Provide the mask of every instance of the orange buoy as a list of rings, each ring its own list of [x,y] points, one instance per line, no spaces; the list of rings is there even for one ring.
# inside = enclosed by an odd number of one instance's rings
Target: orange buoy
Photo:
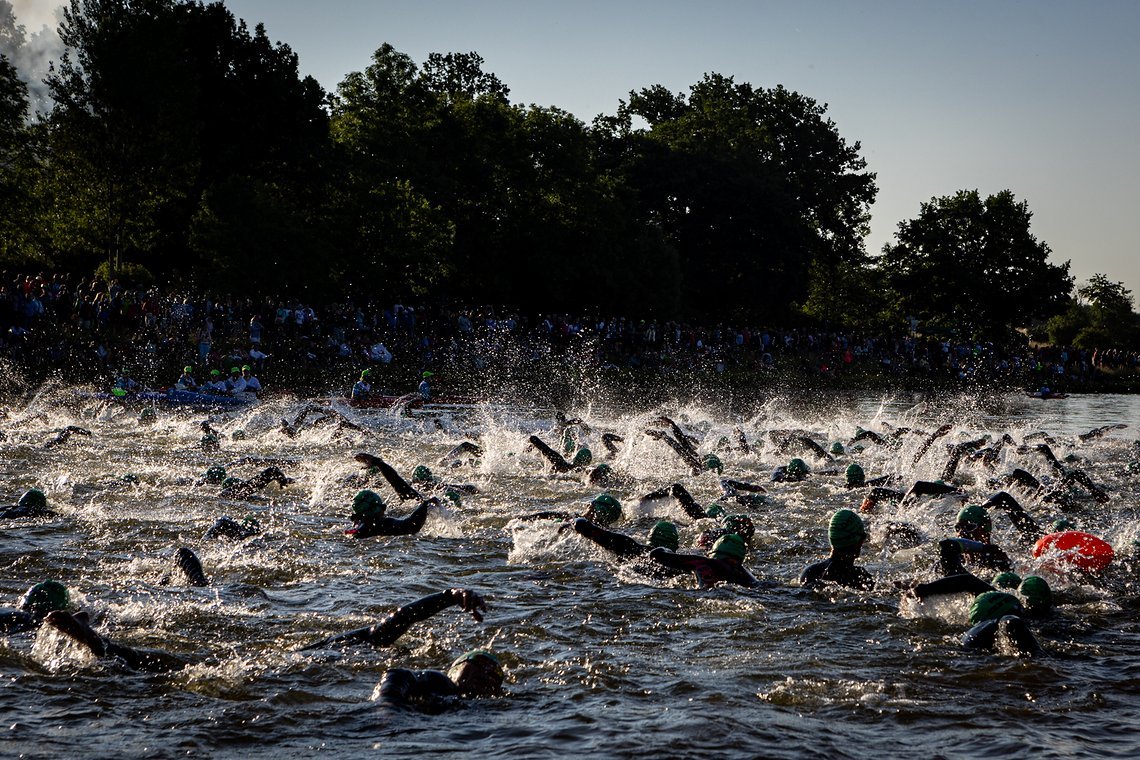
[[[1045,554],[1055,554],[1061,562],[1083,570],[1095,572],[1105,569],[1114,559],[1114,550],[1109,543],[1092,534],[1080,531],[1067,530],[1047,535],[1038,540],[1033,550],[1034,557],[1039,557]]]

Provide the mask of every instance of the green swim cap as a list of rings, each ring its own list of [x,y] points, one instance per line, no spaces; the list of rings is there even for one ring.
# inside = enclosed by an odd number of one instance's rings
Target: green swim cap
[[[679,544],[679,533],[675,524],[669,521],[662,521],[656,523],[649,534],[649,545],[656,547],[664,547],[674,551],[678,550]]]
[[[1065,518],[1059,518],[1052,523],[1052,532],[1061,532],[1067,530],[1073,530],[1075,527],[1072,522]]]
[[[111,389],[112,395],[118,397],[124,397],[127,395],[127,391],[124,389],[115,387]]]
[[[140,412],[139,416],[139,420],[153,420],[157,417],[156,410],[152,407],[144,407]]]
[[[234,441],[246,440],[247,436],[244,429],[237,429],[232,432],[231,436]]]
[[[499,658],[488,650],[479,649],[470,651],[462,655],[453,662],[449,669],[448,674],[450,678],[454,681],[458,673],[458,669],[466,663],[473,660],[482,660],[493,666],[493,670],[496,676],[502,681],[504,674]]]
[[[800,476],[809,474],[810,470],[805,461],[799,458],[793,458],[786,467],[787,474],[791,475]]]
[[[621,515],[621,506],[617,499],[608,494],[601,494],[593,499],[590,506],[595,518],[595,522],[601,525],[609,525],[620,519]]]
[[[976,503],[965,507],[958,513],[956,521],[956,527],[967,525],[971,525],[982,529],[988,533],[992,531],[992,520],[984,508]]]
[[[68,608],[70,603],[70,596],[67,588],[57,581],[48,579],[29,588],[21,600],[19,608],[23,611],[40,618],[53,610],[64,610]]]
[[[426,465],[417,465],[413,471],[412,476],[412,481],[417,483],[426,482],[430,482],[434,480],[431,470]]]
[[[862,467],[856,463],[851,463],[845,470],[846,483],[850,486],[862,486],[865,482],[865,473]]]
[[[137,475],[132,473],[126,473],[119,478],[122,482],[134,484],[139,482],[139,479]]]
[[[210,373],[211,376],[220,376],[221,372],[217,369],[213,369]]]
[[[223,479],[220,485],[222,489],[227,489],[238,485],[243,482],[237,477],[231,476]]]
[[[370,369],[366,369],[361,371],[360,377],[362,380],[371,375],[371,371]]]
[[[421,376],[425,379],[429,378],[434,376],[434,373],[430,371],[424,371]]]
[[[595,469],[593,474],[596,476],[606,476],[611,475],[613,471],[611,466],[605,463],[600,463]]]
[[[714,503],[709,505],[706,511],[706,517],[715,518],[724,515],[726,510],[725,510],[724,506],[718,503]]]
[[[374,491],[367,489],[358,492],[354,497],[352,507],[354,515],[362,517],[376,517],[382,515],[386,508],[382,498]]]
[[[704,459],[704,466],[706,470],[715,470],[719,474],[723,474],[723,463],[716,454],[708,454]]]
[[[185,366],[182,371],[186,374],[190,374],[193,370],[192,366]]]
[[[835,549],[843,550],[855,547],[865,540],[867,536],[865,525],[859,515],[849,509],[840,509],[834,513],[829,522],[828,533],[829,544]]]
[[[1050,587],[1046,580],[1038,576],[1026,576],[1017,589],[1020,596],[1024,599],[1026,611],[1034,613],[1048,611],[1052,606],[1052,595]]]
[[[449,489],[445,492],[444,496],[453,502],[454,506],[458,507],[462,505],[461,495],[455,489]]]
[[[734,559],[742,562],[746,554],[746,545],[744,539],[740,536],[734,533],[729,533],[719,538],[713,546],[712,551],[713,558],[718,559]]]
[[[209,483],[221,483],[227,479],[227,474],[225,468],[219,465],[213,465],[207,469],[204,475],[204,480]]]
[[[241,367],[242,372],[247,371],[251,371],[252,369],[251,365],[246,364]]]
[[[25,492],[20,498],[18,502],[19,507],[38,509],[47,509],[47,501],[46,494],[41,490],[37,488],[32,488]]]
[[[837,441],[831,444],[830,451],[831,455],[841,455],[845,453],[845,449],[842,443]]]
[[[723,522],[729,532],[741,536],[746,542],[750,542],[755,532],[755,528],[753,520],[749,516],[742,514],[734,514],[724,517]]]
[[[996,574],[989,584],[998,589],[1017,589],[1022,581],[1021,577],[1015,573],[1006,571]]]
[[[200,440],[200,445],[204,448],[218,447],[219,443],[218,435],[209,433],[202,436]]]
[[[969,609],[969,621],[971,626],[984,621],[997,619],[1007,615],[1014,615],[1019,616],[1025,613],[1019,598],[1009,593],[997,591],[990,591],[978,595],[974,600]]]
[[[241,371],[239,367],[235,366],[230,368],[230,374],[240,374]]]
[[[577,442],[571,430],[569,429],[564,431],[563,438],[563,442],[564,452],[568,454],[573,451],[574,451],[577,446]]]
[[[574,456],[573,463],[576,466],[584,466],[590,464],[592,460],[592,453],[588,447],[581,447]]]

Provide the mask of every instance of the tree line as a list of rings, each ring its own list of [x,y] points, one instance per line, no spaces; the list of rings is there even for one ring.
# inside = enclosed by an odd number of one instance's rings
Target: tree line
[[[332,94],[299,73],[297,55],[218,3],[183,0],[69,0],[58,31],[66,50],[44,82],[53,100],[47,112],[29,114],[26,86],[6,54],[0,63],[0,266],[100,273],[135,282],[153,281],[220,293],[275,294],[310,299],[426,299],[507,304],[523,310],[583,310],[708,321],[756,320],[773,324],[817,323],[888,332],[914,325],[992,339],[1006,339],[1011,328],[1052,321],[1057,338],[1136,340],[1130,293],[1100,274],[1087,297],[1074,299],[1068,264],[1049,263],[1050,248],[1031,234],[1028,205],[1006,190],[988,198],[967,189],[929,200],[877,257],[863,245],[877,188],[857,141],[843,139],[823,104],[781,86],[763,88],[712,72],[680,94],[658,85],[632,91],[615,109],[587,124],[562,109],[511,103],[509,86],[485,69],[478,53],[433,53],[421,64],[383,43],[363,70],[348,74]],[[24,39],[7,0],[0,0],[0,43],[13,50]],[[1101,295],[1109,299],[1124,323],[1101,318]]]

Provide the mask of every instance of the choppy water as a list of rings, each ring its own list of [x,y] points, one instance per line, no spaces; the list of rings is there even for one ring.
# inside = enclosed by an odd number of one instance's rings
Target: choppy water
[[[863,555],[881,590],[814,595],[794,587],[802,567],[826,554],[826,520],[835,508],[859,504],[837,476],[816,476],[801,484],[771,484],[772,503],[749,510],[759,527],[747,565],[776,588],[696,590],[690,577],[657,583],[620,568],[583,540],[551,523],[523,523],[514,516],[544,509],[579,511],[597,491],[576,477],[551,475],[525,439],[534,432],[554,443],[559,436],[551,412],[504,407],[413,420],[388,413],[346,411],[365,431],[306,428],[293,440],[278,432],[279,421],[299,414],[304,402],[267,401],[252,410],[208,417],[224,435],[223,452],[211,455],[197,447],[205,414],[161,412],[157,424],[140,427],[135,412],[93,404],[69,409],[45,392],[30,403],[10,401],[0,449],[0,494],[11,504],[30,485],[46,489],[56,519],[0,524],[0,605],[13,607],[26,587],[49,576],[67,583],[78,606],[92,611],[102,632],[131,645],[163,648],[202,659],[201,663],[174,675],[135,674],[113,660],[95,661],[49,631],[0,638],[0,706],[7,728],[0,749],[5,756],[294,756],[476,752],[488,756],[632,755],[778,757],[940,756],[1136,757],[1140,704],[1140,598],[1124,577],[1114,595],[1048,574],[1061,600],[1059,616],[1036,630],[1052,658],[1021,660],[962,651],[966,604],[956,600],[904,612],[890,582],[914,576],[913,553],[891,554],[875,535]],[[1041,429],[1113,496],[1106,506],[1085,501],[1068,517],[1123,549],[1137,536],[1137,477],[1124,467],[1139,457],[1140,398],[1087,396],[1046,402],[1016,397],[930,401],[850,397],[813,405],[776,398],[747,420],[680,404],[663,409],[704,441],[703,450],[738,426],[760,453],[720,453],[728,476],[767,484],[771,470],[795,454],[777,452],[765,432],[802,427],[823,443],[848,440],[857,426],[882,431],[898,425],[930,431],[949,421],[955,429],[914,465],[921,435],[905,436],[902,449],[872,447],[838,462],[860,461],[870,476],[896,472],[906,481],[937,478],[947,458],[946,443],[1010,432],[1016,440]],[[487,450],[479,468],[440,473],[483,490],[446,514],[433,514],[417,536],[354,540],[344,537],[358,450],[381,454],[402,472],[435,460],[460,440],[478,440]],[[704,504],[721,493],[716,475],[690,476],[670,449],[640,433],[656,414],[581,409],[568,410],[591,423],[587,442],[599,454],[601,431],[621,433],[627,443],[612,465],[637,477],[635,486],[617,491],[627,515],[618,528],[641,538],[659,515],[683,522],[683,548],[711,521],[691,522],[674,503],[639,506],[636,496],[679,480]],[[384,708],[370,698],[385,668],[445,668],[456,655],[477,646],[500,652],[508,673],[507,694],[432,715]],[[491,609],[482,625],[453,608],[413,627],[393,649],[296,653],[294,648],[329,634],[368,624],[427,593],[460,585],[483,592]],[[284,470],[298,482],[251,503],[222,500],[214,487],[193,485],[208,465],[245,456],[297,459]],[[884,513],[914,522],[935,539],[947,533],[960,502],[946,499]],[[201,533],[222,514],[258,517],[267,532],[243,544],[204,542]],[[195,549],[214,584],[206,589],[163,583],[177,546]],[[1036,568],[1003,516],[995,515],[996,537],[1025,571]],[[956,478],[978,501],[993,493],[980,466],[964,462]],[[998,473],[1020,466],[1040,475],[1047,471],[1041,457],[1006,447]],[[46,450],[43,445],[68,424],[93,432]],[[1076,434],[1118,421],[1130,427],[1087,443]],[[1055,506],[1025,499],[1028,510],[1043,524],[1059,515]],[[243,442],[228,439],[239,427],[249,434]],[[246,477],[257,468],[230,468]]]

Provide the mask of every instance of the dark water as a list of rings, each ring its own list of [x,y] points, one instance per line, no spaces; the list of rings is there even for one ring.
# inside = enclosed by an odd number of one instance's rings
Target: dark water
[[[0,710],[6,718],[2,755],[110,757],[458,754],[517,757],[662,753],[680,757],[1136,757],[1140,748],[1134,729],[1140,708],[1140,600],[1127,573],[1117,572],[1112,593],[1039,568],[1002,515],[995,515],[995,536],[1023,571],[1045,574],[1060,597],[1059,614],[1036,629],[1051,658],[1031,660],[964,652],[958,640],[968,626],[963,599],[903,606],[891,583],[923,572],[924,552],[889,552],[875,533],[862,558],[882,590],[814,595],[794,587],[801,568],[826,554],[826,521],[834,509],[859,503],[835,475],[771,486],[771,503],[749,510],[759,529],[747,564],[772,588],[696,590],[691,578],[656,583],[621,567],[555,523],[523,523],[514,516],[544,509],[579,511],[596,492],[579,477],[550,475],[525,439],[532,433],[557,441],[552,413],[505,407],[410,419],[386,412],[348,413],[365,432],[306,427],[294,440],[276,430],[282,417],[295,418],[305,403],[267,402],[249,411],[210,417],[225,439],[221,455],[199,450],[203,414],[161,412],[156,425],[140,427],[135,412],[95,405],[61,407],[58,393],[44,393],[31,402],[10,400],[0,451],[0,492],[11,504],[26,487],[41,485],[59,516],[48,521],[0,523],[0,605],[13,606],[28,586],[49,576],[64,581],[104,634],[131,645],[167,649],[201,661],[176,675],[136,674],[114,660],[94,660],[49,630],[0,639]],[[1139,458],[1140,402],[1136,397],[1090,396],[1045,402],[1010,396],[921,403],[918,399],[843,398],[821,406],[777,398],[748,420],[681,405],[664,409],[704,441],[702,451],[738,426],[762,448],[755,454],[722,453],[728,477],[762,482],[793,454],[777,452],[764,433],[775,428],[804,428],[820,442],[848,441],[856,429],[955,427],[915,465],[921,435],[906,436],[901,449],[870,447],[839,462],[860,461],[870,476],[894,472],[907,481],[937,478],[948,456],[945,444],[1008,431],[1018,440],[1040,429],[1056,436],[1055,450],[1112,492],[1108,505],[1083,500],[1068,517],[1128,553],[1140,530],[1136,514],[1140,486],[1125,465]],[[445,473],[483,489],[463,505],[432,516],[419,536],[355,540],[344,537],[358,450],[381,454],[406,475],[464,440],[479,440],[487,451],[479,468]],[[612,464],[637,476],[636,486],[616,491],[626,512],[619,529],[643,539],[658,514],[683,522],[682,547],[712,522],[693,523],[673,503],[640,505],[635,496],[679,480],[704,504],[721,493],[716,475],[690,476],[668,448],[640,433],[655,415],[574,409],[594,427],[586,442],[599,454],[603,430],[624,434],[627,445]],[[390,709],[372,700],[374,688],[388,666],[445,669],[455,656],[478,646],[499,652],[508,673],[507,694],[432,714]],[[412,628],[394,648],[298,653],[292,650],[322,636],[375,622],[400,604],[449,587],[470,587],[486,595],[490,609],[482,625],[454,608]],[[285,468],[298,482],[254,502],[229,501],[193,482],[211,463],[266,455],[298,460]],[[948,533],[960,501],[928,501],[883,515],[912,521],[934,539]],[[257,517],[267,531],[242,545],[204,542],[201,533],[222,514]],[[194,548],[214,583],[208,590],[163,583],[177,546]],[[955,478],[978,502],[992,493],[981,465],[964,463]],[[1041,457],[1008,447],[998,468],[1048,472]],[[1060,516],[1056,507],[1015,492],[1041,524]],[[68,424],[93,431],[50,450],[42,445]],[[1130,427],[1085,443],[1075,435],[1110,422]],[[230,468],[247,478],[255,467]]]

